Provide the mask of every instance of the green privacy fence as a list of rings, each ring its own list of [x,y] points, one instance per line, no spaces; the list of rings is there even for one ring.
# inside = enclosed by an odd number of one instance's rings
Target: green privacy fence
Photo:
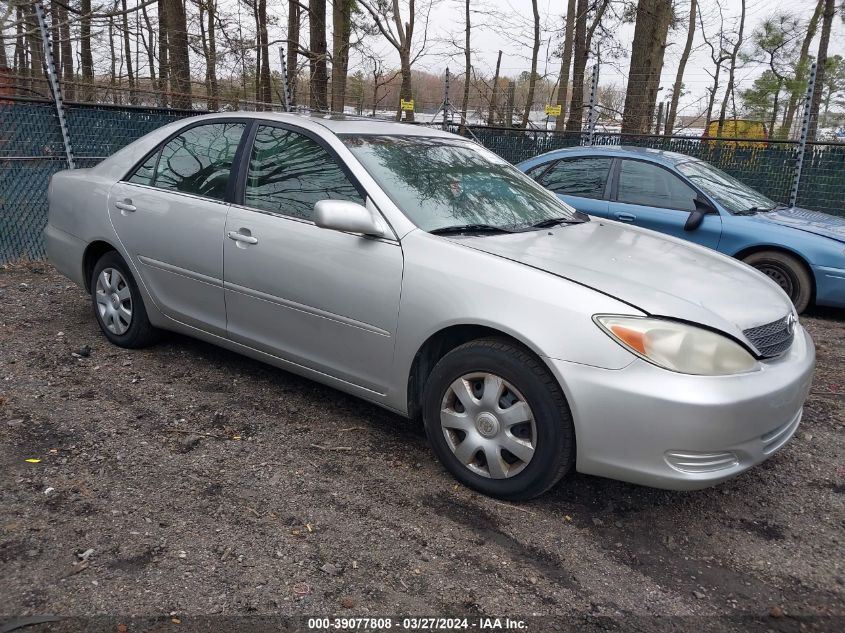
[[[0,262],[41,258],[45,255],[41,234],[47,218],[47,187],[51,174],[66,168],[64,148],[55,106],[52,101],[5,97],[0,100]],[[794,177],[798,146],[797,142],[753,143],[723,142],[683,136],[625,136],[624,144],[676,151],[709,161],[761,191],[778,202],[787,202]],[[70,140],[78,167],[90,167],[132,141],[165,124],[203,112],[128,106],[65,104],[65,111]],[[797,205],[845,216],[845,144],[812,144],[806,147]],[[515,163],[551,150],[586,144],[586,134],[470,126],[466,133],[506,159]],[[596,133],[594,144],[618,144],[623,140],[619,134]]]

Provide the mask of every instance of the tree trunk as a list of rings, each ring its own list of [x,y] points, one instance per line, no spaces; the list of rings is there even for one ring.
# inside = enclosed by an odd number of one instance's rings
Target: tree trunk
[[[464,51],[465,57],[465,74],[461,110],[461,122],[462,126],[466,124],[467,120],[470,87],[471,65],[471,25],[470,0],[465,0],[465,47]]]
[[[496,122],[496,114],[499,85],[500,68],[502,56],[502,51],[499,49],[496,68],[493,80],[492,91],[488,119],[488,125],[493,126]]]
[[[351,12],[354,0],[334,0],[332,16],[333,20],[333,42],[331,84],[331,111],[343,114],[346,98],[346,84],[348,71],[350,38],[351,34]]]
[[[117,89],[117,81],[116,54],[114,40],[114,17],[109,15],[108,22],[108,32],[109,50],[110,68],[109,85],[112,96],[112,101],[117,104],[121,103],[121,95]]]
[[[132,63],[130,39],[127,9],[127,0],[121,0],[122,6],[122,32],[124,49],[126,60],[126,66],[128,78],[130,103],[134,104],[137,100],[136,86]]]
[[[829,43],[833,19],[835,12],[835,0],[825,0],[825,5],[822,22],[822,26],[818,51],[816,60],[817,66],[814,92],[812,96],[810,110],[810,118],[807,136],[808,142],[815,142],[817,133],[819,112],[825,77]]]
[[[779,134],[780,138],[788,138],[792,127],[800,98],[804,92],[809,62],[809,49],[817,31],[818,23],[825,6],[825,0],[818,0],[817,4],[812,17],[808,24],[807,31],[803,40],[796,66],[796,72],[791,89],[784,120]]]
[[[68,12],[66,7],[59,5],[59,11],[61,47],[63,86],[63,97],[67,100],[72,102],[75,98],[75,86],[73,85],[75,80],[73,57],[73,50],[68,19]]]
[[[170,72],[168,40],[170,28],[167,21],[168,17],[168,12],[166,8],[166,0],[159,0],[157,5],[158,9],[159,43],[158,47],[159,53],[159,80],[158,89],[160,97],[160,105],[167,108],[169,100],[169,90]]]
[[[664,135],[669,136],[673,133],[679,99],[683,84],[683,77],[685,69],[691,50],[695,33],[695,27],[697,11],[697,0],[691,0],[690,11],[686,44],[681,57],[674,84],[672,97],[665,125]]]
[[[269,44],[267,24],[267,0],[257,0],[258,8],[259,34],[261,57],[261,61],[259,75],[259,82],[260,88],[259,101],[265,104],[264,108],[269,110],[272,102],[271,76],[269,62]]]
[[[210,98],[208,104],[209,109],[213,111],[219,110],[219,86],[216,72],[217,56],[216,33],[215,29],[216,15],[216,0],[208,0],[206,5],[207,11],[207,30],[208,46],[206,63],[208,80],[210,91]]]
[[[310,76],[309,80],[310,88],[310,105],[312,109],[323,111],[327,109],[328,104],[327,97],[327,89],[328,79],[326,57],[327,53],[326,30],[326,0],[309,0],[310,24],[310,43],[309,48]]]
[[[39,27],[34,10],[30,13],[25,15],[28,46],[30,53],[30,64],[29,68],[32,91],[42,96],[48,96],[49,92],[49,88],[44,79],[44,64],[43,49]]]
[[[572,94],[570,102],[569,113],[565,129],[569,131],[580,132],[582,125],[584,74],[588,53],[586,48],[587,15],[589,8],[588,0],[578,0],[577,5],[575,22]]]
[[[409,101],[413,99],[412,78],[410,55],[410,50],[399,50],[400,58],[401,80],[400,93],[400,100]],[[405,121],[414,121],[414,110],[405,112]],[[402,116],[401,104],[397,111],[397,120],[401,120]]]
[[[297,60],[300,43],[301,8],[298,0],[289,0],[288,8],[287,59],[286,61],[290,94],[290,105],[292,106],[296,103],[297,71]]]
[[[50,5],[50,36],[54,63],[57,79],[61,79],[62,75],[62,64],[60,40],[60,29],[59,6],[56,0],[51,0]]]
[[[525,107],[522,119],[522,127],[527,128],[531,109],[533,105],[537,74],[537,66],[540,43],[540,19],[537,0],[532,0],[532,6],[534,23],[534,35],[532,55],[532,61]]]
[[[572,61],[573,37],[576,19],[576,0],[568,0],[568,4],[566,18],[565,33],[558,84],[557,105],[561,106],[561,114],[556,118],[555,128],[558,132],[564,129],[569,80],[570,80],[570,68]]]
[[[647,133],[650,128],[656,102],[668,30],[672,15],[672,0],[641,0],[638,4],[630,67],[623,114],[622,133],[635,134]]]
[[[740,22],[737,39],[730,58],[728,82],[720,110],[717,132],[716,136],[720,137],[723,131],[728,101],[732,98],[735,87],[735,74],[737,57],[743,41],[743,37],[746,13],[746,0],[742,0]]]
[[[172,99],[172,105],[176,108],[191,109],[192,105],[188,39],[187,32],[185,6],[183,0],[166,0],[166,19],[168,30],[168,40],[167,44],[170,67],[170,84],[173,92]]]
[[[155,31],[152,26],[151,21],[146,6],[142,5],[142,13],[147,32],[147,38],[144,37],[142,31],[140,36],[146,52],[150,78],[151,88],[155,91],[158,87],[156,76],[154,48],[155,46]]]

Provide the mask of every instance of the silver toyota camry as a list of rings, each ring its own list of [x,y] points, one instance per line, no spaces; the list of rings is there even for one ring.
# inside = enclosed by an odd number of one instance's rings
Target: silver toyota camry
[[[116,345],[133,349],[154,343],[162,329],[181,332],[295,372],[422,422],[437,458],[459,481],[488,495],[523,500],[545,492],[571,470],[670,489],[695,489],[721,482],[766,459],[787,442],[798,427],[814,369],[814,347],[782,289],[755,269],[703,247],[574,211],[493,153],[464,138],[421,127],[386,122],[268,113],[200,116],[170,124],[129,145],[94,168],[60,172],[51,180],[49,221],[45,233],[49,257],[59,270],[91,293],[93,312],[105,336]]]

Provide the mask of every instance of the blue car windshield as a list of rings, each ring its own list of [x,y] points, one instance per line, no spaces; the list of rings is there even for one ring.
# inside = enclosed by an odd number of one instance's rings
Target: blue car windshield
[[[777,203],[733,177],[704,161],[693,160],[675,165],[676,169],[707,194],[716,200],[732,214],[744,214],[771,210],[777,207]]]
[[[522,230],[556,220],[563,222],[581,222],[574,210],[497,155],[473,143],[458,139],[405,136],[356,136],[341,136],[347,146],[383,189],[414,224],[426,231],[436,231],[458,226],[506,230]]]

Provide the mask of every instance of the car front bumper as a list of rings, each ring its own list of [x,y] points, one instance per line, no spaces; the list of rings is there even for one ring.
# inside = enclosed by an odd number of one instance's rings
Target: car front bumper
[[[765,460],[786,443],[800,424],[803,405],[809,391],[815,364],[815,350],[812,340],[800,325],[796,330],[794,343],[785,355],[773,361],[762,363],[760,370],[746,374],[713,377],[686,375],[665,370],[638,358],[624,369],[611,370],[551,359],[546,359],[565,391],[574,419],[577,447],[577,471],[665,489],[694,490],[720,483]]]

